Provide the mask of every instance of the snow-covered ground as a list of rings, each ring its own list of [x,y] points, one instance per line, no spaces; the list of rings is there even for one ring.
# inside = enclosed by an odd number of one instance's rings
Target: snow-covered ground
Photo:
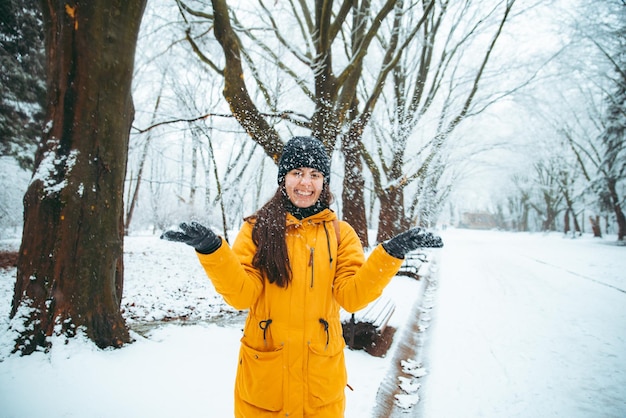
[[[571,239],[555,234],[519,234],[481,231],[445,230],[445,249],[433,251],[440,273],[433,277],[434,300],[430,325],[425,331],[425,348],[417,358],[402,359],[405,377],[398,382],[406,392],[394,413],[400,416],[447,417],[626,417],[626,247],[614,246],[614,238],[595,240],[589,237]],[[232,394],[242,318],[216,295],[189,248],[150,236],[132,236],[126,241],[124,314],[133,331],[134,343],[120,350],[99,350],[79,339],[66,344],[58,340],[51,352],[22,357],[8,354],[11,342],[6,330],[16,270],[0,270],[0,417],[232,417]],[[394,367],[396,340],[386,358],[373,357],[363,351],[346,351],[351,391],[347,390],[347,417],[375,417],[377,388]],[[406,330],[421,284],[407,277],[396,277],[384,293],[397,303],[391,321],[398,340]],[[0,249],[18,246],[17,241],[1,240]]]
[[[560,235],[540,235],[458,231],[449,232],[441,268],[436,308],[424,362],[430,373],[424,378],[419,407],[426,417],[626,417],[626,246],[615,246],[615,238],[596,240],[590,237],[576,239],[564,238]]]

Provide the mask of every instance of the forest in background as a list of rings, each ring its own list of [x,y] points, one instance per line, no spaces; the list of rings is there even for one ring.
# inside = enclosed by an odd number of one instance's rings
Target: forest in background
[[[382,239],[408,225],[459,224],[466,213],[488,214],[494,227],[515,230],[587,231],[592,224],[598,232],[619,233],[624,203],[625,4],[618,0],[595,2],[522,1],[362,2],[360,13],[349,13],[336,3],[326,22],[316,22],[314,12],[292,2],[217,2],[228,6],[229,33],[238,39],[241,68],[249,108],[230,104],[224,88],[241,89],[231,78],[224,40],[217,39],[213,30],[220,22],[209,1],[173,1],[147,3],[138,42],[133,81],[135,116],[131,130],[125,188],[125,230],[162,229],[188,217],[212,224],[225,234],[268,199],[275,188],[275,157],[289,136],[312,133],[322,138],[333,155],[333,190],[339,215],[362,221]],[[45,82],[43,30],[36,0],[21,2],[3,1],[0,115],[1,164],[0,219],[5,234],[19,232],[22,220],[21,201],[31,175],[34,151],[44,126]],[[361,208],[346,207],[360,201]]]
[[[331,186],[339,216],[350,223],[366,248],[415,225],[430,227],[490,218],[494,228],[581,233],[588,217],[595,236],[614,231],[621,243],[626,233],[624,213],[625,39],[625,2],[502,0],[417,1],[387,0],[292,2],[244,2],[177,0],[165,3],[142,0],[42,0],[23,3],[5,1],[1,4],[2,86],[0,113],[3,194],[2,231],[19,230],[22,212],[23,223],[9,327],[16,351],[25,354],[50,349],[53,336],[73,337],[84,334],[100,348],[120,348],[133,341],[120,309],[124,287],[124,237],[134,230],[157,231],[191,218],[212,227],[226,237],[276,189],[275,167],[285,143],[293,134],[319,137],[333,158]]]

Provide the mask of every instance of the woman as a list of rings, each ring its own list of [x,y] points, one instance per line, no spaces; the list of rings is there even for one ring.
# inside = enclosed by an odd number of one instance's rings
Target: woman
[[[359,310],[378,297],[402,264],[405,254],[421,246],[443,246],[440,238],[416,228],[399,235],[376,247],[366,261],[360,241],[352,227],[345,222],[340,222],[329,208],[332,198],[329,188],[330,160],[321,142],[311,137],[295,137],[286,144],[279,163],[278,180],[279,187],[272,199],[253,215],[246,219],[231,249],[220,237],[198,223],[181,224],[181,231],[167,231],[161,238],[187,243],[196,249],[200,262],[219,293],[236,309],[249,309],[241,342],[235,389],[235,417],[343,417],[347,379],[343,350],[345,346],[339,314],[340,306],[351,313]]]

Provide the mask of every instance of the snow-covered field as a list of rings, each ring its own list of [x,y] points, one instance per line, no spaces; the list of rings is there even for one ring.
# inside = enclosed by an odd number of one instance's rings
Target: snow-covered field
[[[626,247],[614,246],[614,239],[564,238],[558,234],[519,234],[485,231],[448,230],[443,233],[446,248],[434,251],[440,273],[432,278],[436,290],[429,328],[425,332],[425,348],[417,358],[402,359],[406,374],[399,382],[407,393],[393,414],[398,416],[449,417],[626,417]],[[50,353],[37,353],[23,358],[8,354],[11,344],[6,332],[15,270],[0,270],[0,417],[232,417],[232,395],[242,316],[224,304],[200,269],[193,251],[183,245],[161,241],[155,236],[133,236],[126,240],[124,312],[136,342],[120,350],[98,350],[91,344],[79,339],[66,344],[59,340]],[[386,358],[373,357],[363,351],[346,351],[351,391],[347,390],[347,418],[376,416],[376,392],[393,365],[395,342]],[[396,339],[400,339],[413,310],[420,283],[407,277],[396,277],[384,293],[397,303],[390,324],[398,329]],[[0,249],[17,247],[18,241],[1,240]]]

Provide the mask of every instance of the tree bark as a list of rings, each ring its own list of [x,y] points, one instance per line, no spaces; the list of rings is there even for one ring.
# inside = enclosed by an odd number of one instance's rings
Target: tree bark
[[[24,227],[11,314],[14,321],[24,325],[16,340],[15,350],[27,354],[40,347],[50,347],[49,336],[56,335],[74,336],[81,330],[99,347],[118,347],[131,340],[120,310],[123,285],[123,188],[127,162],[129,131],[134,114],[131,89],[136,42],[146,0],[81,0],[70,2],[42,0],[46,37],[47,67],[47,123],[35,161],[35,171],[24,198]]]
[[[275,129],[271,127],[261,114],[250,96],[246,85],[243,71],[240,44],[230,22],[229,9],[225,0],[212,0],[214,19],[214,34],[224,53],[225,63],[223,71],[224,83],[223,95],[229,106],[234,117],[249,135],[253,139],[263,148],[265,152],[274,162],[278,162],[282,152],[283,145]]]
[[[379,224],[377,234],[377,242],[382,242],[405,230],[410,226],[405,217],[404,196],[404,187],[391,187],[382,194],[378,195],[380,202]]]
[[[626,218],[621,208],[620,200],[618,194],[616,185],[617,181],[611,178],[610,181],[607,181],[607,187],[610,197],[611,201],[611,205],[615,214],[616,220],[618,227],[617,240],[622,241],[626,236]]]
[[[360,240],[363,247],[368,247],[369,245],[367,222],[365,211],[365,205],[363,191],[365,186],[365,182],[362,174],[363,166],[358,147],[358,143],[359,139],[352,138],[350,135],[342,136],[342,150],[345,160],[345,171],[344,175],[342,196],[343,208],[343,218],[351,224]]]
[[[589,220],[592,228],[593,234],[593,236],[597,238],[601,238],[602,234],[600,224],[600,217],[596,215],[596,217],[589,216]]]

